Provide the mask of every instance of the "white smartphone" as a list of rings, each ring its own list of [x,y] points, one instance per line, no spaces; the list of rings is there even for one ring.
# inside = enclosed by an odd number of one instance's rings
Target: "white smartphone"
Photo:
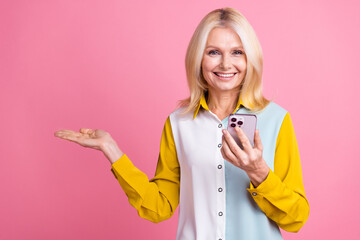
[[[249,140],[249,141],[253,147],[254,145],[254,136],[256,128],[257,120],[257,119],[256,115],[252,114],[238,114],[234,113],[236,114],[230,114],[228,120],[228,127],[227,129],[230,134],[234,139],[241,149],[243,149],[243,147],[237,134],[234,128],[237,126],[237,127],[241,128]]]

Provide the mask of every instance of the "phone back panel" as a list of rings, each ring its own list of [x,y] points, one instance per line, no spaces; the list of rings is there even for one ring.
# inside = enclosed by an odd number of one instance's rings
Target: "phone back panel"
[[[230,134],[234,139],[239,146],[243,149],[243,147],[234,128],[237,126],[242,129],[245,134],[249,140],[252,146],[254,146],[254,136],[256,127],[257,119],[256,115],[250,114],[230,114],[228,120],[228,131]]]

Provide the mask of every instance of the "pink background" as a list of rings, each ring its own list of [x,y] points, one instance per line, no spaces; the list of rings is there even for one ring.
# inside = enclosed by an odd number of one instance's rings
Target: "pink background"
[[[311,209],[309,220],[298,234],[284,233],[284,239],[358,239],[360,188],[359,173],[360,163],[358,141],[360,117],[356,94],[360,89],[359,78],[360,22],[358,1],[316,1],[312,0],[298,1],[247,1],[231,0],[224,2],[213,0],[185,1],[124,1],[77,0],[35,1],[5,0],[0,3],[0,119],[1,126],[0,150],[0,239],[175,239],[177,216],[158,225],[139,218],[110,171],[110,165],[102,153],[54,137],[53,132],[59,129],[99,128],[108,131],[138,167],[151,177],[155,170],[162,127],[168,114],[175,109],[177,100],[184,98],[188,95],[185,77],[184,62],[186,47],[195,28],[204,15],[215,8],[231,6],[241,11],[248,18],[258,35],[264,51],[264,90],[267,97],[272,98],[291,113],[301,153],[305,188]]]

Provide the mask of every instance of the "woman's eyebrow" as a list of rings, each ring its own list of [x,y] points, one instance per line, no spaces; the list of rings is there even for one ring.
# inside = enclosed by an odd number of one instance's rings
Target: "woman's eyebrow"
[[[237,46],[230,48],[233,49],[243,49],[243,46],[239,45],[241,46]],[[209,45],[205,47],[207,48],[205,49],[210,48],[218,48],[220,47]]]

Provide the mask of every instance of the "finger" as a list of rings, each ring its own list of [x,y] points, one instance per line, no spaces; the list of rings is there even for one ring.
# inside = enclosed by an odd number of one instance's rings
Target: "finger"
[[[236,157],[231,150],[229,146],[224,137],[223,138],[221,151],[222,155],[224,158],[225,159],[235,165],[237,165],[237,159]]]
[[[89,135],[94,133],[95,130],[86,128],[80,128],[80,132],[85,134],[89,134]]]
[[[220,150],[222,155],[225,160],[234,165],[235,165],[235,163],[232,159],[228,158],[228,155],[227,157],[225,151],[224,153],[224,148],[220,148],[222,149]]]
[[[55,131],[55,136],[58,137],[62,138],[67,137],[80,137],[84,135],[81,133],[70,130],[60,130],[56,132]]]
[[[258,128],[255,132],[254,141],[254,147],[260,150],[261,151],[263,151],[263,147],[260,136],[259,131],[259,130]]]
[[[57,137],[64,136],[62,135],[68,134],[66,133],[70,130],[59,130],[57,131],[53,134]]]
[[[226,140],[228,146],[231,151],[236,157],[237,158],[241,159],[245,157],[244,156],[245,152],[240,148],[234,139],[228,131],[224,129],[223,132],[224,139]]]
[[[62,139],[68,140],[74,142],[79,143],[79,138],[71,134],[68,134],[64,133],[66,134],[61,134],[55,135],[58,137]]]
[[[61,134],[72,134],[79,133],[71,130],[66,130],[65,128],[64,130],[60,130],[56,131],[56,133]]]
[[[248,138],[245,134],[241,128],[237,127],[235,127],[235,130],[237,134],[244,149],[244,151],[248,153],[248,152],[252,150],[252,146]]]

